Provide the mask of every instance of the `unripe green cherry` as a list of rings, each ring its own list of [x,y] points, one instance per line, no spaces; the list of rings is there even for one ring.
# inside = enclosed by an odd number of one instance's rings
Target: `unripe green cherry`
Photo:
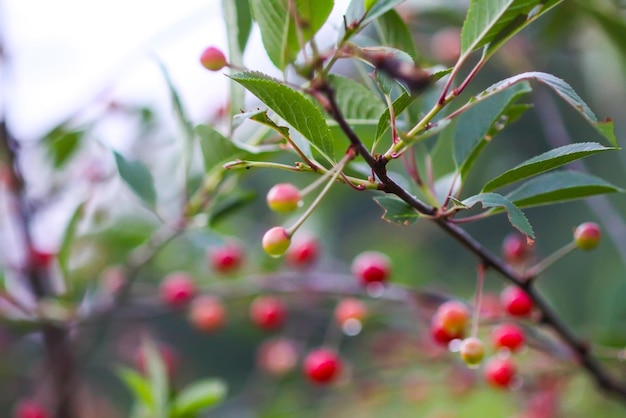
[[[291,212],[297,209],[301,204],[301,195],[299,189],[291,183],[279,183],[272,187],[267,194],[266,198],[268,206],[275,212],[284,213]]]
[[[461,357],[466,364],[470,366],[475,366],[479,364],[484,357],[485,353],[485,349],[484,345],[480,339],[474,337],[470,337],[465,339],[461,342],[460,349],[460,353]]]
[[[291,238],[284,227],[273,227],[267,231],[264,235],[262,239],[262,244],[263,248],[267,254],[273,257],[278,257],[282,255],[286,252],[289,247],[291,242]]]
[[[589,250],[593,249],[597,246],[599,242],[601,237],[601,233],[599,225],[595,223],[591,222],[587,222],[580,225],[575,229],[574,234],[574,239],[577,247],[582,250]]]
[[[200,57],[200,61],[203,66],[207,69],[211,71],[218,71],[227,65],[227,61],[225,56],[221,50],[215,47],[207,47],[202,53]]]

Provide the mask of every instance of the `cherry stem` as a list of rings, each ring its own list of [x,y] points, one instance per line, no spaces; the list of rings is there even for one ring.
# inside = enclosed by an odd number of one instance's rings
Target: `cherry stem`
[[[571,242],[570,242],[542,260],[528,270],[527,274],[528,278],[535,278],[557,261],[571,252],[577,248],[576,242],[572,240]]]
[[[475,294],[475,299],[473,315],[472,320],[471,337],[476,338],[478,334],[478,330],[481,304],[484,284],[485,272],[485,265],[482,263],[480,263],[477,268],[477,280]]]
[[[286,230],[287,235],[291,237],[313,212],[330,189],[337,179],[347,163],[354,157],[354,152],[351,147],[346,154],[329,173],[333,173],[330,179],[320,193],[304,213],[293,226]]]

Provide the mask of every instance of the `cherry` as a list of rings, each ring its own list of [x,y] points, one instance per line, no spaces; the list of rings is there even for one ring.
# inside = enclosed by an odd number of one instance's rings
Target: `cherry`
[[[212,249],[208,254],[209,263],[214,270],[220,273],[225,274],[233,273],[239,269],[243,263],[244,255],[240,246],[234,243],[229,243],[224,246]]]
[[[450,342],[456,339],[462,339],[464,336],[464,330],[460,330],[452,332],[447,331],[442,325],[435,317],[431,322],[430,331],[434,341],[438,344],[444,346],[448,346]]]
[[[162,300],[168,305],[173,308],[181,307],[185,305],[196,295],[197,291],[193,278],[187,272],[174,272],[164,278],[160,286],[160,292]]]
[[[367,251],[358,255],[353,261],[351,270],[353,275],[357,277],[361,282],[362,284],[367,285],[375,282],[382,283],[388,280],[391,272],[391,262],[388,256],[380,252],[372,251]]]
[[[595,248],[598,244],[600,240],[601,236],[601,231],[599,225],[595,223],[591,222],[587,222],[580,225],[575,229],[574,234],[574,238],[576,245],[579,249],[586,250],[590,250]]]
[[[508,286],[501,292],[500,299],[501,303],[506,311],[511,315],[521,317],[528,316],[532,311],[534,303],[525,291],[516,286]]]
[[[257,352],[257,363],[260,368],[270,374],[276,376],[281,376],[293,370],[297,363],[298,359],[298,352],[296,344],[292,340],[285,338],[276,338],[265,341],[259,348]]]
[[[485,364],[484,373],[485,378],[490,385],[500,388],[508,388],[517,372],[515,365],[510,358],[505,358],[493,357]]]
[[[474,337],[470,337],[465,339],[461,342],[460,349],[460,353],[461,357],[465,363],[471,366],[478,365],[483,359],[485,354],[485,350],[483,342],[479,339]]]
[[[26,399],[28,400],[21,400],[16,406],[13,414],[14,418],[47,418],[51,416],[39,403],[33,400]]]
[[[204,296],[200,296],[193,300],[190,307],[189,318],[194,327],[199,330],[205,332],[210,332],[219,329],[224,325],[226,318],[226,311],[220,300],[215,297],[206,295]]]
[[[470,315],[469,310],[465,304],[456,300],[449,300],[439,306],[433,318],[433,323],[441,327],[447,334],[454,335],[462,334],[469,320]]]
[[[252,303],[250,307],[250,317],[253,323],[265,330],[274,330],[281,327],[286,320],[287,310],[283,301],[273,296],[258,296]]]
[[[285,228],[281,227],[273,227],[267,231],[264,235],[262,239],[262,245],[264,249],[267,254],[273,257],[278,257],[282,255],[286,252],[289,247],[291,242],[291,238],[288,234]]]
[[[281,213],[287,213],[295,210],[302,204],[300,190],[291,183],[279,183],[272,187],[267,194],[266,199],[268,205],[273,211]]]
[[[295,267],[302,268],[308,267],[315,263],[319,257],[319,246],[317,240],[314,238],[308,238],[306,239],[302,239],[295,241],[289,248],[286,253],[286,261],[291,265]]]
[[[207,47],[202,53],[200,57],[200,61],[203,66],[207,69],[211,71],[219,71],[227,65],[227,61],[225,56],[221,50],[215,47]]]
[[[504,259],[513,264],[520,264],[528,260],[532,253],[532,248],[525,237],[516,233],[514,233],[509,235],[504,239],[502,247],[502,252]]]
[[[336,352],[327,348],[318,348],[310,352],[309,352],[304,361],[304,373],[310,381],[316,384],[328,384],[335,380],[341,372],[343,367],[341,360]]]
[[[367,309],[365,305],[361,300],[355,298],[347,297],[349,298],[342,299],[336,307],[334,313],[335,319],[340,326],[344,326],[345,323],[350,320],[355,320],[361,322],[363,321],[367,314]]]
[[[525,342],[525,336],[523,330],[517,325],[510,323],[504,323],[493,328],[492,333],[492,343],[496,349],[506,348],[512,352],[517,352],[522,348]]]

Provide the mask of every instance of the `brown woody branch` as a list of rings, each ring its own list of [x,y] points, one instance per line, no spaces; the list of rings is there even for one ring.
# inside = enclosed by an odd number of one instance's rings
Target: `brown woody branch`
[[[615,379],[594,357],[587,342],[577,337],[559,315],[549,305],[547,301],[537,290],[531,277],[516,272],[504,261],[492,253],[463,229],[445,218],[436,217],[432,220],[448,234],[479,259],[485,267],[493,269],[506,279],[524,290],[534,302],[537,310],[541,315],[541,324],[553,330],[572,351],[580,364],[603,391],[626,403],[626,382],[621,382]],[[436,214],[437,209],[423,203],[388,177],[386,170],[386,161],[378,159],[371,155],[358,136],[352,129],[343,115],[336,100],[333,88],[326,83],[320,83],[318,90],[325,95],[329,112],[349,139],[352,145],[370,166],[383,185],[380,189],[387,193],[395,195],[412,207],[419,213],[431,216]]]

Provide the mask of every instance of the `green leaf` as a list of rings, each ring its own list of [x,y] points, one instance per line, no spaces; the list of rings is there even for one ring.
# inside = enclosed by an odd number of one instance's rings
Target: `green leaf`
[[[495,193],[482,193],[465,199],[460,203],[470,208],[480,202],[484,208],[502,208],[507,211],[508,218],[511,224],[522,233],[533,239],[535,238],[532,228],[523,212],[510,199]]]
[[[71,253],[72,245],[74,242],[77,228],[80,221],[83,217],[84,213],[85,202],[81,202],[76,208],[65,229],[61,245],[57,257],[60,269],[64,278],[67,280],[69,276],[69,262]]]
[[[368,89],[362,84],[348,78],[336,75],[330,75],[330,83],[336,92],[337,103],[345,118],[350,119],[362,119],[366,120],[379,118],[381,113],[387,108],[378,96]]]
[[[178,394],[173,402],[172,409],[177,416],[184,416],[190,414],[195,414],[205,409],[213,407],[223,401],[227,394],[227,387],[221,380],[215,379],[205,379],[193,383],[185,388]]]
[[[183,105],[177,90],[165,65],[159,61],[158,63],[169,90],[171,103],[178,122],[183,129],[187,143],[191,142],[193,139],[193,129]]]
[[[623,192],[623,190],[595,176],[579,172],[563,170],[541,175],[525,183],[517,189],[507,195],[507,198],[515,203],[518,207],[526,207],[543,205],[584,198],[595,195],[619,192]]]
[[[573,161],[580,159],[599,152],[616,149],[605,147],[597,143],[576,143],[557,148],[549,151],[525,161],[514,168],[509,170],[487,183],[483,188],[483,192],[491,191],[508,184],[542,173],[561,166]]]
[[[200,125],[196,127],[196,132],[199,136],[200,144],[204,160],[205,171],[208,172],[219,166],[224,162],[240,157],[244,153],[231,140],[225,137],[209,125]]]
[[[395,48],[404,51],[409,54],[414,61],[418,54],[412,34],[408,26],[397,12],[393,8],[375,20],[376,31],[380,39],[382,45]]]
[[[167,418],[167,406],[169,402],[169,385],[166,364],[156,344],[151,340],[147,338],[143,340],[141,349],[145,360],[146,368],[146,374],[149,380],[151,393],[154,400],[155,412],[158,418]]]
[[[121,366],[117,368],[117,375],[126,385],[132,393],[135,401],[141,404],[147,409],[153,410],[155,404],[149,381],[143,376],[130,368]]]
[[[319,108],[307,97],[301,93],[261,73],[255,72],[246,72],[233,75],[231,78],[241,84],[305,137],[321,152],[333,159],[333,149],[330,131]]]
[[[156,192],[152,175],[146,166],[140,161],[127,161],[121,154],[114,152],[116,162],[119,173],[121,177],[136,195],[146,203],[150,208],[154,208],[156,204]]]
[[[585,102],[578,95],[568,83],[561,79],[551,74],[540,72],[527,72],[503,80],[493,85],[483,92],[486,94],[490,94],[501,89],[510,87],[514,84],[527,80],[533,80],[543,83],[549,87],[587,120],[601,135],[607,139],[612,146],[618,147],[618,143],[614,131],[614,124],[609,120],[602,122],[598,121],[596,116]]]
[[[296,11],[298,18],[302,23],[302,28],[297,28],[293,13],[289,8],[290,0],[250,0],[250,6],[255,20],[258,24],[260,29],[263,43],[270,59],[279,69],[284,70],[288,64],[292,63],[301,49],[301,41],[307,43],[323,25],[331,12],[334,4],[333,0],[295,0]]]
[[[237,50],[235,53],[242,54],[246,47],[252,27],[252,16],[250,8],[249,0],[222,0],[222,6],[227,28],[229,42],[230,61],[232,62],[232,47],[236,46]],[[233,41],[237,42],[234,44],[230,44]]]
[[[227,193],[219,195],[211,206],[208,216],[208,226],[213,227],[216,225],[223,219],[237,210],[254,201],[258,194],[250,191],[234,190]]]
[[[454,158],[463,178],[465,178],[481,150],[491,138],[486,138],[492,127],[499,119],[505,109],[523,95],[531,91],[529,83],[511,85],[510,88],[498,91],[498,93],[487,96],[477,95],[478,99],[466,110],[456,117],[454,140]]]
[[[53,166],[57,169],[63,167],[79,149],[81,141],[85,134],[84,129],[71,129],[63,124],[61,124],[48,133],[43,140],[47,153],[52,160]]]
[[[383,208],[384,212],[382,219],[388,222],[407,226],[412,224],[419,218],[419,214],[409,205],[403,201],[397,198],[388,196],[383,196],[374,198],[375,201]]]
[[[349,5],[345,15],[345,19],[346,23],[349,28],[349,36],[353,35],[357,33],[370,23],[404,1],[405,0],[379,0],[375,2],[368,2],[368,6],[366,9],[364,0],[352,0]],[[345,28],[342,28],[339,35],[340,39],[345,35]]]
[[[516,33],[563,0],[471,0],[467,15],[461,32],[461,56],[467,56],[469,53],[487,45],[487,55],[491,55],[495,50]]]

